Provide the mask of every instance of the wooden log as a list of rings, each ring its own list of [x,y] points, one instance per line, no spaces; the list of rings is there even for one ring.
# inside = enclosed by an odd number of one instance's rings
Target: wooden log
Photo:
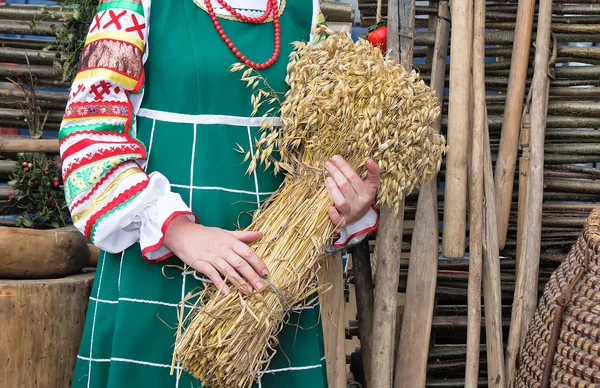
[[[88,300],[94,277],[94,272],[51,280],[0,280],[0,344],[0,357],[3,361],[3,366],[0,370],[0,379],[3,387],[26,387],[47,388],[66,387],[70,386],[84,325]]]
[[[600,25],[594,24],[572,24],[568,23],[562,24],[554,22],[551,27],[553,32],[578,33],[596,33],[600,32]],[[507,22],[497,22],[495,23],[489,23],[489,28],[501,30],[515,30],[515,23]]]
[[[4,127],[9,128],[28,129],[26,123],[22,120],[0,118],[0,126]],[[60,123],[46,122],[43,129],[50,131],[58,131],[60,128]]]
[[[56,278],[71,275],[77,273],[89,263],[89,251],[86,240],[79,231],[67,228],[48,230],[37,230],[18,228],[0,227],[0,245],[3,253],[0,257],[0,279],[29,279]]]
[[[0,108],[0,118],[7,118],[17,120],[23,120],[26,118],[25,114],[22,109],[18,109]],[[64,116],[64,112],[58,111],[49,111],[47,116],[49,121],[61,122]],[[42,118],[46,117],[46,112],[41,111],[40,114]]]
[[[60,79],[62,76],[62,72],[51,67],[43,66],[17,66],[2,64],[0,64],[0,77],[19,78],[24,78],[28,81],[30,76],[38,78]]]
[[[352,262],[354,270],[354,279],[359,327],[361,352],[361,356],[363,364],[366,386],[370,386],[370,370],[371,362],[370,357],[372,345],[373,302],[373,292],[374,286],[373,281],[368,239],[366,238],[363,242],[351,248]]]
[[[544,189],[547,190],[563,192],[583,193],[592,194],[600,194],[600,181],[586,180],[559,179],[553,178],[549,178],[544,180]]]
[[[439,246],[437,186],[437,177],[425,183],[419,193],[411,246],[411,260],[413,264],[408,273],[405,310],[403,316],[396,370],[395,388],[405,388],[416,387],[425,385],[427,370],[427,358],[431,333],[431,326],[435,296],[436,278],[439,250]],[[433,75],[431,86],[435,91],[439,101],[443,101],[444,93],[444,79],[450,30],[448,1],[442,1],[439,6],[439,18],[437,18],[436,43],[432,57],[433,63]],[[441,121],[439,118],[435,125],[440,130]]]
[[[36,139],[24,138],[22,139],[0,139],[0,152],[8,153],[31,152],[36,152],[59,153],[59,143],[58,139]]]
[[[66,21],[72,18],[74,13],[74,9],[69,9],[65,7],[57,6],[24,5],[23,5],[9,4],[0,6],[0,20],[20,20],[24,21],[39,20],[45,20]]]
[[[40,90],[36,90],[35,94],[37,99],[61,104],[66,105],[68,99],[69,93],[67,92],[52,92]],[[9,88],[10,89],[4,89],[0,89],[0,97],[4,98],[8,98],[21,99],[26,98],[22,90]]]
[[[30,35],[47,36],[54,36],[61,25],[54,23],[39,22],[33,24],[25,21],[14,21],[0,20],[0,33],[5,34]]]
[[[529,60],[529,52],[531,41],[533,19],[535,4],[535,0],[520,0],[518,4],[516,25],[514,29],[516,38],[513,47],[507,93],[499,148],[494,178],[495,184],[498,230],[498,242],[500,250],[505,246],[511,204],[521,116],[525,90]]]
[[[395,257],[401,248],[402,242],[404,207],[403,199],[397,214],[392,208],[384,207],[380,210],[381,216],[376,248],[377,264],[374,297],[373,320],[373,328],[372,343],[377,345],[371,348],[371,365],[370,370],[372,383],[372,387],[392,387],[395,348],[396,316],[397,305],[396,300],[399,279],[398,275],[400,262]],[[401,46],[399,33],[390,33],[387,44],[390,59],[400,63],[409,71],[412,61],[413,40]],[[403,3],[401,8],[398,1],[391,1],[388,6],[388,12],[391,16],[388,20],[388,31],[400,31],[400,26],[414,26],[414,4],[412,5],[413,19],[408,21],[411,5]],[[403,28],[404,31],[414,31],[414,27],[412,29]],[[401,9],[403,17],[399,17]],[[401,51],[401,49],[407,49],[410,51]],[[403,0],[403,2],[410,2],[410,0]]]
[[[600,34],[567,33],[556,33],[556,37],[560,43],[573,42],[587,42],[596,43],[600,42]],[[514,32],[508,31],[489,31],[486,35],[486,45],[495,44],[512,44],[514,40]],[[434,44],[435,37],[434,33],[426,32],[419,32],[415,34],[415,46],[426,46]]]
[[[43,52],[39,50],[31,49],[24,49],[0,47],[0,60],[3,62],[23,64],[42,65],[47,65],[52,66],[56,58],[56,53],[52,52]]]
[[[444,204],[444,214],[448,214],[443,225],[442,252],[444,256],[454,258],[463,257],[465,252],[467,180],[467,163],[469,128],[469,102],[471,79],[472,21],[472,0],[464,0],[451,3],[451,14],[465,16],[455,20],[451,34],[454,39],[451,46],[450,81],[449,110],[452,114],[448,118],[448,150],[446,158],[447,171]]]
[[[326,265],[321,268],[319,276],[319,282],[321,286],[331,285],[331,290],[324,292],[320,292],[320,298],[323,333],[325,353],[325,361],[327,368],[328,386],[336,388],[345,388],[346,384],[345,361],[345,335],[344,330],[345,326],[344,307],[344,286],[342,262],[340,254],[335,254],[328,257]]]
[[[11,48],[26,49],[41,50],[47,47],[50,51],[56,51],[57,45],[53,42],[45,40],[33,39],[11,38],[4,38],[4,36],[0,42],[0,47]]]

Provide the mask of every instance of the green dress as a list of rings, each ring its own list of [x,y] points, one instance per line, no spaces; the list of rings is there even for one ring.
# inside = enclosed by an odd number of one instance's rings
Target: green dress
[[[162,233],[169,220],[179,214],[196,215],[200,224],[233,230],[248,225],[250,213],[278,187],[280,180],[267,171],[247,175],[242,155],[235,151],[236,143],[249,148],[257,134],[259,120],[251,117],[250,91],[239,79],[241,73],[230,73],[228,69],[237,60],[217,34],[208,14],[190,0],[151,2],[118,0],[102,3],[91,29],[78,77],[75,81],[60,135],[67,195],[76,225],[95,243],[102,248],[72,386],[77,388],[202,387],[201,382],[184,373],[170,374],[178,306],[186,293],[201,285],[191,271],[181,271],[182,263],[162,246]],[[280,334],[281,346],[269,369],[260,375],[255,387],[327,387],[318,303],[293,310],[291,321]],[[315,12],[312,0],[287,0],[281,16],[281,56],[273,66],[262,72],[274,89],[285,92],[284,76],[292,41],[308,39]],[[241,51],[256,62],[268,59],[273,51],[273,28],[271,23],[254,25],[223,19],[222,26]],[[145,196],[152,191],[159,194],[164,206],[158,209]],[[170,182],[172,193],[164,191],[164,177]]]

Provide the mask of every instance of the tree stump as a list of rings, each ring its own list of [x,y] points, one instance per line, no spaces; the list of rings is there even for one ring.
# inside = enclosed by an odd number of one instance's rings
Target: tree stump
[[[41,280],[0,280],[0,359],[2,363],[0,370],[0,383],[1,387],[61,388],[70,386],[84,324],[88,300],[93,282],[94,272],[88,272],[59,279]]]

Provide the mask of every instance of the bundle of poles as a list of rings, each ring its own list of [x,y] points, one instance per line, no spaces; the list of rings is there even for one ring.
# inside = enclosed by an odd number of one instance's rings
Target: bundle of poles
[[[587,215],[600,199],[599,169],[600,155],[600,83],[600,34],[600,4],[592,0],[545,0],[493,1],[467,0],[416,2],[360,0],[361,23],[365,28],[378,22],[378,13],[388,24],[388,49],[406,66],[415,67],[437,92],[444,109],[439,127],[447,135],[449,151],[436,182],[405,199],[404,217],[386,221],[385,208],[376,241],[354,248],[349,279],[355,285],[358,311],[356,320],[349,323],[347,337],[360,337],[360,352],[367,387],[478,387],[512,387],[515,382],[520,349],[544,284],[578,237]]]

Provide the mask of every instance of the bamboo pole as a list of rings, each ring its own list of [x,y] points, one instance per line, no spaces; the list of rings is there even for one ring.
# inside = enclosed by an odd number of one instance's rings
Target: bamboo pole
[[[371,349],[371,365],[370,370],[372,383],[372,387],[392,388],[395,346],[397,298],[400,262],[396,257],[402,246],[404,207],[404,199],[397,214],[387,206],[381,209],[380,223],[376,247],[377,262],[373,314],[373,327],[378,329],[372,331],[372,344],[376,344]],[[412,59],[412,53],[413,41],[404,37],[401,41],[399,32],[406,36],[414,32],[414,0],[394,0],[388,3],[388,28],[389,32],[387,46],[389,51],[389,58],[402,64],[406,70],[410,70]]]
[[[469,255],[467,353],[465,372],[465,388],[476,388],[478,382],[480,357],[481,314],[481,306],[483,230],[483,167],[484,163],[483,154],[485,115],[485,0],[474,0],[473,27],[465,26],[473,29],[473,52],[472,61],[473,77],[472,81],[473,99],[473,126],[471,140],[471,156],[469,186]],[[446,226],[447,219],[443,219]]]
[[[366,237],[363,242],[351,248],[352,262],[354,270],[354,282],[356,298],[359,327],[361,351],[361,356],[363,364],[366,386],[371,386],[370,370],[371,364],[371,360],[370,356],[372,347],[373,299],[373,280],[368,240]]]
[[[451,34],[453,39],[451,47],[450,80],[449,111],[453,113],[448,117],[448,150],[446,158],[447,171],[444,204],[444,212],[446,216],[443,225],[442,253],[445,257],[460,258],[464,256],[465,250],[466,223],[467,179],[467,165],[469,126],[469,105],[471,86],[472,15],[472,0],[457,0],[450,3],[452,15],[462,15],[454,20]]]
[[[520,0],[518,4],[516,25],[514,30],[516,38],[513,47],[507,95],[504,110],[504,116],[495,173],[495,184],[498,230],[498,242],[500,250],[504,247],[509,220],[518,144],[518,140],[522,107],[524,97],[529,59],[529,51],[531,43],[532,27],[535,4],[535,0]]]
[[[395,376],[395,388],[408,388],[425,386],[429,345],[434,305],[439,246],[437,184],[435,176],[430,182],[424,184],[419,193],[411,246],[411,266],[408,273],[406,296],[406,303],[403,316],[400,341]],[[446,60],[450,30],[448,1],[443,0],[439,6],[439,17],[437,18],[436,41],[432,57],[433,61],[433,76],[431,86],[435,91],[439,101],[443,101]],[[440,129],[441,119],[437,119],[436,126]]]

